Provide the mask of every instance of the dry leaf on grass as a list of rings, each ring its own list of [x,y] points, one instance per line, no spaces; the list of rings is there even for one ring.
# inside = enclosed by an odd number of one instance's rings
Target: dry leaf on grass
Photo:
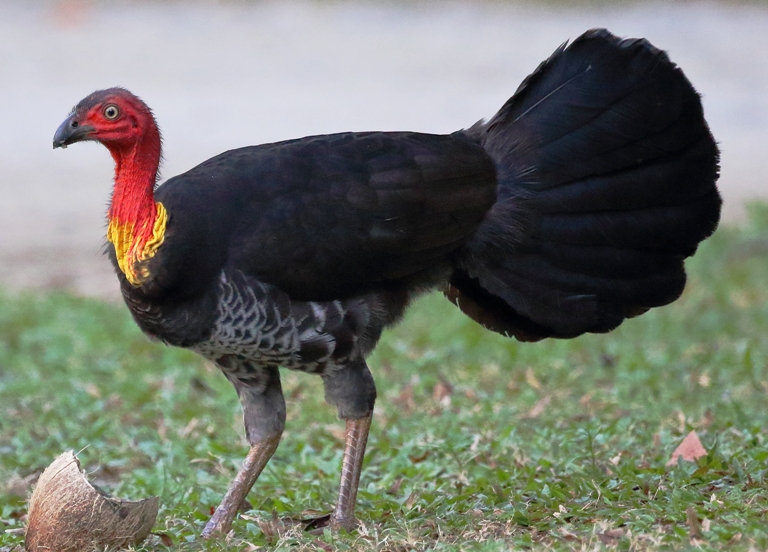
[[[615,546],[626,535],[626,531],[621,528],[615,528],[596,534],[601,543],[608,546]]]
[[[541,389],[541,384],[534,374],[533,370],[530,367],[526,369],[525,378],[528,385],[537,391]]]
[[[173,541],[171,537],[167,534],[162,532],[152,532],[151,534],[159,538],[159,539],[164,546],[168,547],[172,547],[173,545]]]
[[[544,412],[551,401],[551,396],[547,395],[537,401],[531,410],[523,417],[529,419],[534,419],[540,416]]]
[[[450,397],[453,392],[453,388],[448,382],[441,378],[433,387],[433,399],[444,406],[448,406],[450,403]]]
[[[398,478],[385,492],[390,495],[397,495],[404,481],[404,479],[402,478]]]
[[[562,537],[563,538],[567,541],[576,541],[580,540],[578,536],[579,535],[577,535],[566,528],[561,526],[558,530]]]
[[[707,455],[707,452],[704,448],[695,431],[691,431],[675,450],[666,465],[668,467],[677,465],[679,457],[685,461],[694,462],[699,458]]]
[[[691,539],[702,539],[702,534],[701,525],[695,510],[692,506],[689,506],[686,511],[686,515],[687,523],[689,530],[689,535]]]

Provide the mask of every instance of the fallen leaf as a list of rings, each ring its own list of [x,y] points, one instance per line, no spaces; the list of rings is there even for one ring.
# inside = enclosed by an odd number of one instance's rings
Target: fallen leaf
[[[160,532],[152,532],[153,535],[159,538],[163,545],[167,547],[172,547],[173,545],[173,540],[168,534]]]
[[[398,478],[389,488],[386,492],[388,494],[393,495],[397,495],[403,483],[404,479],[402,478]]]
[[[91,383],[87,383],[83,385],[83,387],[87,394],[94,398],[101,398],[101,393],[99,389],[95,384]]]
[[[288,522],[294,526],[297,521],[303,526],[303,530],[315,534],[323,534],[325,530],[330,524],[331,514],[317,515],[320,512],[306,511],[302,513],[302,519],[288,518]],[[306,515],[311,515],[312,517],[306,519]],[[284,528],[280,533],[284,533]],[[273,514],[273,518],[275,518],[275,514]]]
[[[598,538],[602,544],[610,546],[611,545],[616,545],[620,539],[624,537],[626,533],[623,529],[619,528],[614,528],[597,534]]]
[[[442,403],[447,399],[449,399],[453,392],[453,388],[448,382],[441,378],[433,387],[433,399],[437,402]]]
[[[414,464],[417,464],[422,462],[427,459],[429,455],[429,451],[425,450],[423,453],[418,456],[415,456],[409,457],[410,461]]]
[[[197,428],[200,424],[200,420],[194,416],[181,431],[178,436],[184,439],[188,438]]]
[[[529,419],[534,419],[541,415],[545,410],[551,401],[551,396],[545,396],[537,401],[531,410],[523,417]]]
[[[325,552],[334,552],[332,551],[336,549],[330,544],[322,541],[318,539],[314,539],[314,543],[317,547]]]
[[[701,526],[696,513],[695,509],[691,506],[689,506],[686,511],[687,524],[689,528],[689,535],[691,539],[701,539],[702,535]]]
[[[694,462],[699,458],[707,455],[707,452],[704,448],[698,436],[695,431],[691,431],[675,450],[666,465],[668,467],[677,465],[679,457],[685,461]]]
[[[686,425],[686,417],[684,413],[680,410],[677,410],[677,413],[676,413],[678,421],[680,425],[681,431],[683,431]]]
[[[558,531],[566,541],[578,541],[579,539],[577,535],[564,527],[559,527]]]
[[[530,367],[526,369],[525,378],[529,386],[536,390],[541,390],[541,384],[534,374],[533,370]]]
[[[270,520],[249,518],[245,518],[256,522],[265,537],[271,544],[284,533],[286,528],[282,520],[279,519],[275,510],[274,509]]]

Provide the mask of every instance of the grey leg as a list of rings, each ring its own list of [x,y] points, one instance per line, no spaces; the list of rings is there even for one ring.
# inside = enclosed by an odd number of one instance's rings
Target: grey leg
[[[334,511],[330,519],[330,526],[350,530],[356,527],[355,507],[364,454],[372,418],[373,409],[376,396],[375,384],[365,361],[361,358],[331,373],[324,378],[326,400],[337,407],[341,418],[346,420],[345,447],[338,498]]]
[[[256,372],[244,374],[239,369],[236,376],[230,366],[221,366],[225,373],[237,390],[243,409],[246,435],[251,447],[246,459],[230,486],[225,496],[202,532],[201,537],[207,538],[217,534],[223,535],[229,531],[233,521],[243,501],[277,448],[285,423],[286,410],[277,368],[254,368]]]

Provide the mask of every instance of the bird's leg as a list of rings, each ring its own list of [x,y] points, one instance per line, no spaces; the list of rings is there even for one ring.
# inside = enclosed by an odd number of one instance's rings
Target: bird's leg
[[[207,538],[217,534],[226,534],[230,529],[233,521],[245,498],[278,446],[285,424],[286,409],[277,368],[259,368],[259,373],[252,377],[243,377],[242,371],[233,372],[230,367],[221,366],[225,373],[235,386],[242,404],[247,438],[251,446],[250,451],[224,497],[205,527],[201,536]]]
[[[275,436],[252,446],[241,467],[230,486],[226,494],[205,527],[201,535],[204,539],[217,534],[225,535],[231,528],[232,523],[245,498],[278,446],[280,436]]]
[[[360,358],[340,368],[329,372],[324,378],[326,400],[338,408],[339,416],[346,421],[345,447],[338,498],[336,505],[330,519],[330,527],[350,530],[356,527],[355,507],[363,460],[369,432],[376,395],[375,383],[364,360]]]
[[[333,513],[331,517],[331,526],[339,527],[350,530],[356,527],[357,523],[355,512],[356,501],[363,460],[369,432],[372,416],[368,415],[367,417],[356,419],[346,419],[345,446],[338,499]]]

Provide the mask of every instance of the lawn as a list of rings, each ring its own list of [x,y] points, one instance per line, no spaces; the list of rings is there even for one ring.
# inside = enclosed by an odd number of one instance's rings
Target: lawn
[[[369,362],[380,390],[357,507],[363,526],[353,534],[308,535],[296,530],[279,533],[273,520],[328,511],[334,501],[341,458],[343,425],[323,399],[319,378],[286,372],[282,379],[288,402],[287,429],[278,451],[249,496],[251,508],[238,519],[227,542],[195,540],[212,508],[217,504],[246,451],[236,394],[222,375],[192,354],[147,341],[136,329],[124,307],[59,293],[0,296],[0,552],[20,549],[28,494],[37,475],[62,451],[75,450],[91,479],[117,496],[135,499],[158,494],[161,505],[154,535],[139,550],[236,550],[283,549],[426,550],[577,549],[612,547],[634,550],[699,546],[727,549],[768,548],[768,283],[768,206],[754,205],[750,224],[738,229],[721,228],[688,263],[690,279],[684,296],[676,303],[627,322],[611,334],[525,345],[484,331],[437,294],[418,301],[402,325],[387,333]],[[698,460],[665,467],[674,449],[693,429],[709,453]]]

